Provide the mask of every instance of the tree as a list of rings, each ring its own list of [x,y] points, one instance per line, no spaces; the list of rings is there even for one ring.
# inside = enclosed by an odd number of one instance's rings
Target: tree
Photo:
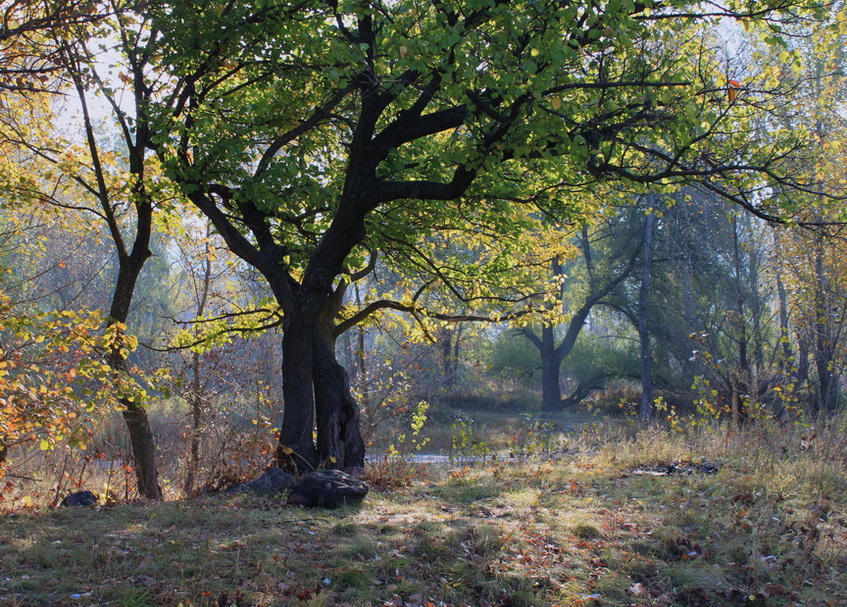
[[[241,3],[164,3],[150,10],[162,69],[169,75],[170,91],[154,100],[158,134],[152,145],[190,200],[210,219],[231,249],[265,276],[284,313],[283,370],[285,408],[278,455],[281,463],[296,468],[361,465],[363,452],[344,370],[335,360],[332,321],[338,310],[334,293],[367,265],[367,254],[399,235],[412,244],[431,231],[492,224],[491,217],[516,217],[516,207],[561,223],[583,211],[567,193],[597,181],[618,180],[637,185],[695,180],[762,217],[779,212],[753,191],[814,190],[816,185],[799,174],[783,174],[780,164],[801,145],[790,138],[762,145],[749,115],[775,108],[769,93],[758,93],[754,82],[732,96],[705,39],[685,32],[721,16],[774,27],[808,7],[788,3],[775,7],[767,3],[707,9],[683,2],[664,5],[628,1],[576,6],[552,2],[473,2],[458,5],[401,3],[266,3],[255,8]],[[491,243],[520,228],[508,220],[489,233]]]
[[[34,133],[30,121],[10,120],[5,122],[16,135],[13,142],[20,155],[26,153],[31,162],[29,171],[5,171],[4,176],[18,197],[34,204],[51,204],[70,211],[79,211],[104,223],[117,256],[117,271],[107,319],[109,331],[116,333],[106,359],[117,376],[126,376],[132,371],[126,357],[137,338],[125,334],[137,281],[150,254],[154,207],[172,197],[156,174],[155,160],[149,154],[152,133],[144,109],[151,91],[144,84],[144,70],[148,59],[141,46],[132,47],[135,53],[126,56],[131,75],[123,73],[116,76],[131,94],[127,108],[104,70],[97,52],[106,48],[105,39],[119,39],[125,49],[141,34],[119,2],[87,5],[68,4],[70,19],[58,20],[59,11],[40,22],[39,35],[45,46],[28,50],[31,61],[46,63],[53,81],[52,92],[61,92],[74,102],[73,111],[64,117],[79,130],[63,141],[60,133],[43,128]],[[128,392],[120,397],[124,419],[129,432],[136,469],[139,493],[151,499],[161,499],[153,436],[140,392]],[[117,144],[112,131],[102,132],[99,114],[107,113],[117,126]],[[41,95],[43,118],[48,117],[49,97]],[[76,10],[84,8],[97,18],[77,17]],[[104,101],[104,107],[93,107],[95,97]]]
[[[575,258],[567,261],[556,257],[551,262],[553,278],[556,285],[555,297],[549,299],[541,319],[540,334],[533,331],[531,326],[521,328],[520,333],[538,349],[541,361],[542,413],[559,412],[565,403],[562,398],[561,377],[562,365],[573,350],[584,326],[595,308],[609,302],[609,297],[629,276],[635,268],[639,247],[637,242],[628,241],[621,228],[627,224],[624,212],[599,221],[596,227],[583,226],[574,238],[574,245],[578,252]],[[597,389],[599,376],[595,376],[587,385],[578,385],[573,394],[568,397],[567,403],[574,404],[586,396],[586,390]]]
[[[42,450],[52,449],[62,443],[85,447],[96,424],[98,404],[100,415],[119,404],[113,396],[117,393],[137,394],[137,387],[112,373],[112,369],[102,362],[103,356],[112,349],[121,329],[114,325],[104,334],[101,315],[95,312],[78,312],[67,310],[40,312],[14,302],[0,289],[0,410],[0,479],[4,476],[9,453],[12,448],[37,442]]]
[[[648,318],[648,301],[650,290],[650,283],[653,267],[654,246],[658,209],[652,205],[647,208],[644,224],[642,246],[643,255],[642,259],[638,301],[637,306],[638,330],[640,349],[639,354],[641,386],[642,390],[638,416],[641,421],[647,421],[651,418],[653,405],[652,359],[650,348],[650,336]]]
[[[775,237],[779,253],[781,326],[785,361],[790,363],[787,374],[795,390],[803,385],[809,388],[809,412],[815,417],[831,415],[837,408],[840,378],[843,374],[844,344],[843,323],[845,319],[844,291],[841,287],[845,269],[840,238],[833,238],[835,227],[844,225],[844,211],[818,198],[799,212],[799,219],[819,227],[815,231],[780,230]],[[780,77],[795,84],[801,92],[798,112],[788,124],[791,128],[807,132],[818,152],[805,168],[812,170],[819,179],[833,183],[844,183],[845,118],[844,44],[847,39],[847,23],[842,2],[834,12],[829,27],[812,36],[798,38],[790,50],[802,58],[801,69],[793,71],[782,70]],[[797,343],[791,348],[789,325],[793,325]],[[793,318],[789,318],[789,298],[793,304]]]

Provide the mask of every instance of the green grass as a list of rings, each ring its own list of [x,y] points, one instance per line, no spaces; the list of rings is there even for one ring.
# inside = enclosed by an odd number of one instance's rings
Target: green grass
[[[446,470],[432,469],[426,477],[400,489],[372,492],[360,507],[329,511],[295,509],[278,500],[241,496],[213,496],[156,504],[122,505],[102,510],[22,509],[4,514],[0,536],[0,604],[9,606],[96,605],[136,606],[157,605],[418,605],[591,605],[628,606],[847,605],[847,484],[844,480],[845,439],[820,449],[795,450],[791,432],[775,441],[774,429],[731,435],[702,431],[686,436],[650,431],[591,429],[573,442],[567,454],[551,459],[491,462]],[[724,464],[715,476],[654,476],[637,474],[639,467],[701,457]]]

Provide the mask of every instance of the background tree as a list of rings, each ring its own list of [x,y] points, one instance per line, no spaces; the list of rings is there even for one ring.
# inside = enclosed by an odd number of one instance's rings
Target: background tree
[[[562,365],[573,350],[580,334],[592,311],[598,306],[608,303],[609,297],[633,272],[640,249],[639,242],[628,239],[622,229],[631,219],[623,213],[612,213],[611,217],[600,220],[594,227],[583,226],[572,239],[578,253],[574,259],[566,260],[557,257],[550,261],[556,295],[550,299],[542,316],[540,331],[535,333],[530,326],[519,330],[539,351],[541,362],[542,412],[551,413],[561,410],[563,405],[561,381]],[[594,375],[588,383],[578,384],[566,401],[573,405],[586,396],[588,391],[601,386],[601,375]]]

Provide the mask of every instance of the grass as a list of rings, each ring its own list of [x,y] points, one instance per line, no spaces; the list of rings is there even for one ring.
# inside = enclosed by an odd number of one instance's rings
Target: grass
[[[741,434],[700,431],[685,436],[654,430],[640,432],[592,428],[569,440],[565,455],[527,460],[500,460],[450,469],[430,469],[427,477],[395,490],[373,491],[360,507],[329,511],[297,509],[273,499],[221,495],[155,504],[120,505],[100,510],[22,509],[5,513],[0,536],[0,604],[12,606],[49,605],[210,605],[321,605],[628,606],[847,605],[847,489],[844,435],[835,433],[803,451],[794,432],[764,427]],[[656,476],[638,473],[639,469],[680,459],[698,461],[702,458],[723,464],[716,475]]]

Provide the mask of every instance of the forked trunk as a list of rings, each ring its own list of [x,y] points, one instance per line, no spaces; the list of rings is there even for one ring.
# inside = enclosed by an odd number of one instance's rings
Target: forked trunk
[[[359,428],[360,418],[358,405],[352,395],[347,371],[337,361],[333,345],[315,326],[310,333],[311,339],[305,341],[306,328],[289,325],[283,337],[283,390],[285,405],[278,454],[279,467],[298,473],[307,472],[316,468],[343,468],[349,471],[364,467],[365,446]],[[317,442],[312,438],[316,431]]]
[[[300,473],[319,467],[360,467],[364,460],[364,445],[358,430],[358,409],[350,393],[346,372],[336,359],[332,324],[335,314],[332,298],[332,283],[342,271],[344,260],[352,249],[364,236],[364,213],[355,202],[348,200],[340,202],[338,213],[315,251],[290,306],[280,301],[286,311],[283,341],[283,385],[284,411],[277,455],[280,467]]]

